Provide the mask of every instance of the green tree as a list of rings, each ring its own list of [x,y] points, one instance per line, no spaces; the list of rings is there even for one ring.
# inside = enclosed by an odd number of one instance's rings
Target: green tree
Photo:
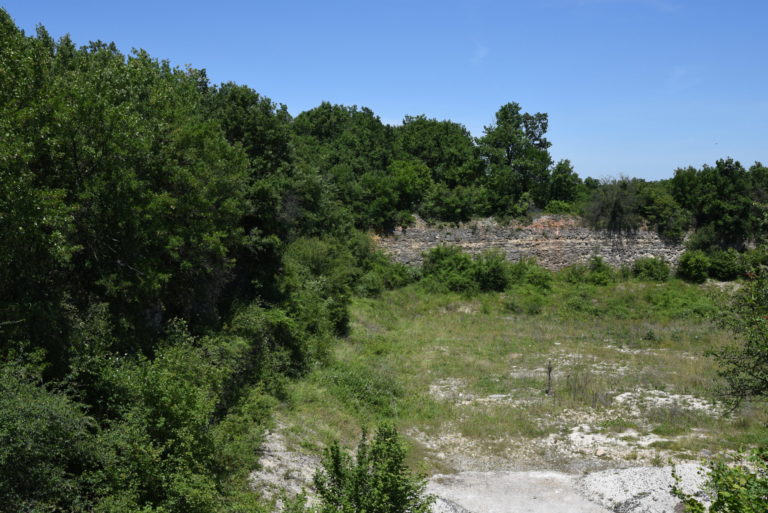
[[[568,202],[572,202],[576,200],[582,186],[582,182],[578,175],[574,172],[573,168],[569,160],[560,160],[552,170],[549,180],[549,187],[548,196],[549,200],[556,200]]]
[[[459,186],[452,188],[443,183],[433,183],[426,191],[418,213],[424,218],[430,221],[446,221],[456,223],[467,221],[473,217],[486,215],[491,212],[488,202],[489,191],[484,186]]]
[[[445,183],[450,187],[471,185],[481,177],[482,163],[479,157],[478,150],[470,133],[463,125],[449,121],[440,121],[422,116],[406,116],[401,126],[395,128],[395,137],[396,151],[402,159],[418,159],[426,165],[433,181],[440,183]]]
[[[662,238],[678,241],[684,237],[691,224],[691,214],[680,206],[669,192],[663,183],[643,183],[639,193],[640,211],[649,226],[655,229]]]
[[[548,199],[549,169],[552,162],[548,149],[551,145],[545,136],[548,126],[548,116],[542,113],[530,114],[521,112],[521,107],[516,103],[509,103],[504,105],[497,111],[495,123],[485,127],[485,135],[478,140],[481,153],[486,163],[486,172],[492,207],[496,215],[511,215],[510,208],[524,192],[529,192],[537,205],[543,207]]]
[[[285,105],[277,105],[248,87],[228,82],[214,89],[209,95],[210,108],[214,116],[220,120],[222,128],[229,142],[241,144],[251,160],[250,165],[255,178],[273,174],[285,168],[292,160],[290,147],[291,139],[291,117]]]
[[[689,244],[693,249],[728,248],[743,249],[745,243],[754,231],[755,222],[752,197],[752,185],[749,173],[738,162],[731,159],[717,160],[715,167],[705,166],[699,171],[694,168],[678,169],[672,179],[671,188],[675,200],[684,208],[693,214],[697,230],[697,234]]]

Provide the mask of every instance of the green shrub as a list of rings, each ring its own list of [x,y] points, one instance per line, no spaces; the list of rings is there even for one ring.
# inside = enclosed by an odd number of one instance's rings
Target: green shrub
[[[760,246],[756,248],[748,251],[743,255],[744,257],[745,272],[755,273],[763,266],[768,266],[768,246]]]
[[[629,279],[633,276],[633,271],[632,267],[626,264],[622,264],[617,270],[616,273],[617,279],[621,281],[625,281]]]
[[[560,280],[572,284],[587,283],[587,277],[589,270],[587,266],[583,264],[572,264],[560,270],[557,275]]]
[[[715,250],[709,254],[710,263],[708,273],[712,278],[723,281],[730,281],[735,279],[742,275],[746,272],[746,263],[744,258],[739,252],[732,248],[725,250]]]
[[[553,280],[553,276],[552,272],[538,265],[534,259],[530,258],[521,258],[519,261],[508,264],[508,268],[509,284],[529,284],[539,288],[547,290],[551,288],[551,284]]]
[[[86,415],[84,406],[73,401],[62,392],[49,389],[40,385],[40,377],[28,369],[7,364],[0,369],[0,496],[2,500],[1,511],[37,512],[52,511],[90,511],[88,485],[89,473],[98,471],[100,460],[93,420]]]
[[[272,412],[277,403],[276,399],[265,393],[261,387],[251,387],[242,398],[212,429],[215,449],[213,459],[213,467],[218,475],[231,476],[237,476],[249,472],[258,465],[259,454],[255,449],[259,448],[262,442],[265,429],[269,423]]]
[[[599,256],[592,256],[587,264],[574,264],[562,269],[558,274],[559,279],[568,283],[576,284],[583,283],[604,286],[615,281],[617,277],[617,272]]]
[[[634,261],[632,268],[632,274],[641,280],[663,282],[669,278],[670,270],[669,265],[663,259],[653,258],[641,258]]]
[[[544,209],[545,212],[549,214],[568,214],[573,212],[574,208],[572,203],[566,201],[558,200],[552,200],[547,203]]]
[[[325,452],[321,463],[322,467],[315,475],[314,482],[320,501],[317,513],[353,513],[376,512],[399,513],[428,513],[434,500],[433,496],[425,495],[426,480],[423,476],[415,475],[405,466],[406,451],[394,427],[386,425],[379,427],[373,440],[369,443],[365,430],[356,452],[354,458],[340,448],[338,442],[334,442]]]
[[[490,250],[484,252],[475,259],[473,263],[473,273],[475,282],[481,291],[495,291],[499,292],[505,290],[509,283],[508,265],[503,252]]]
[[[284,272],[280,280],[280,288],[287,297],[290,312],[300,324],[306,327],[308,331],[319,334],[327,327],[326,318],[330,323],[333,332],[343,336],[348,331],[349,319],[348,307],[352,285],[359,275],[360,270],[351,251],[340,242],[334,239],[302,238],[291,243],[286,249],[283,259]]]
[[[474,263],[470,256],[454,246],[440,245],[425,253],[422,268],[422,275],[427,288],[434,291],[449,291],[471,293],[479,290],[474,273]]]
[[[597,285],[606,285],[616,280],[615,270],[599,256],[594,256],[590,258],[588,265],[589,271],[587,278],[587,282]]]
[[[701,250],[695,250],[691,251],[686,251],[679,259],[677,271],[678,276],[688,281],[695,283],[702,283],[707,279],[710,263],[709,259]]]
[[[417,274],[414,269],[406,265],[395,262],[375,246],[369,234],[354,230],[346,243],[355,261],[359,268],[359,272],[354,272],[354,283],[353,287],[356,294],[366,297],[375,297],[383,291],[402,287],[417,280]]]
[[[525,282],[541,289],[550,290],[553,279],[552,272],[544,268],[537,265],[529,266],[528,272],[525,278]]]
[[[768,273],[764,270],[747,281],[743,287],[735,293],[730,303],[722,306],[719,318],[720,323],[739,335],[728,345],[712,352],[719,364],[719,373],[725,380],[725,388],[720,392],[724,397],[736,405],[749,397],[764,398],[768,397],[768,323]]]
[[[711,462],[709,466],[709,473],[707,477],[707,488],[713,500],[708,508],[694,496],[683,492],[680,486],[680,480],[673,469],[673,477],[675,481],[672,491],[673,495],[682,500],[686,512],[693,513],[764,513],[766,509],[766,497],[768,497],[768,450],[762,448],[754,451],[750,454],[738,465],[732,465],[722,460]]]
[[[371,255],[368,259],[363,262],[365,271],[355,284],[355,292],[366,297],[374,297],[386,290],[390,290],[403,287],[417,280],[417,272],[413,269],[406,265],[394,262],[381,252],[377,251]]]
[[[424,263],[422,267],[423,284],[429,291],[440,292],[452,291],[466,293],[502,291],[513,285],[529,284],[542,289],[549,290],[553,277],[552,273],[536,264],[535,259],[521,259],[517,262],[508,262],[500,251],[487,251],[473,259],[456,247],[441,245],[424,254]]]

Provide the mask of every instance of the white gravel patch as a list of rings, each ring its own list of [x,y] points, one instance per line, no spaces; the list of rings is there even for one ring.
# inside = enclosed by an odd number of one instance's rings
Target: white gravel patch
[[[638,467],[595,472],[582,477],[567,473],[544,471],[512,472],[463,472],[458,474],[433,476],[428,483],[427,491],[437,497],[432,513],[658,513],[672,513],[679,510],[680,501],[669,493],[673,484],[672,467]],[[681,486],[686,493],[695,494],[706,502],[707,498],[700,491],[704,485],[705,477],[701,473],[702,467],[695,464],[682,464],[675,467],[681,479]]]
[[[278,429],[267,434],[261,447],[260,468],[251,472],[249,478],[250,486],[268,500],[272,499],[276,500],[275,508],[281,512],[284,506],[279,498],[283,493],[292,498],[302,492],[310,490],[314,474],[320,463],[319,458],[287,450],[285,440]],[[315,497],[310,494],[308,498],[308,503],[311,507],[317,503]]]
[[[670,493],[674,483],[671,466],[665,467],[642,467],[608,470],[589,474],[579,480],[578,487],[586,497],[617,513],[672,513],[680,501]],[[681,486],[686,493],[699,495],[702,499],[707,500],[701,492],[705,483],[705,477],[702,473],[703,467],[696,464],[683,464],[674,466],[681,481]]]
[[[661,390],[652,390],[640,388],[634,391],[626,392],[615,396],[613,400],[614,404],[625,405],[629,407],[633,414],[640,415],[640,408],[663,408],[676,407],[705,413],[713,415],[719,414],[721,410],[720,406],[704,399],[690,395],[669,393]]]
[[[587,424],[576,425],[567,436],[567,439],[574,448],[588,449],[603,446],[615,446],[627,448],[642,447],[647,447],[656,442],[669,440],[653,434],[642,435],[633,429],[628,429],[623,432],[614,434],[593,432],[591,426]],[[556,438],[554,435],[550,435],[550,439]]]
[[[535,472],[467,472],[451,475],[435,475],[428,484],[427,491],[437,496],[438,500],[433,508],[434,513],[610,513],[604,507],[588,500],[579,493],[575,485],[576,476],[557,472]]]

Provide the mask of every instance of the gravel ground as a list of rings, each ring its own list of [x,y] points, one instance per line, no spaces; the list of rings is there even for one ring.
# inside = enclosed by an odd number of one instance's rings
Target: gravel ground
[[[433,476],[428,485],[428,492],[438,496],[432,513],[673,513],[680,502],[669,493],[672,484],[671,467],[636,467],[625,469],[609,470],[591,473],[581,477],[559,472],[465,472],[456,474]],[[676,465],[684,491],[694,493],[701,489],[704,478],[699,473],[701,467],[694,464]]]
[[[578,492],[575,476],[558,472],[466,472],[458,474],[434,476],[429,482],[428,491],[439,498],[433,509],[433,513],[553,513],[557,512],[572,513],[610,513],[608,509],[588,500]]]
[[[602,471],[589,474],[579,480],[577,484],[580,491],[591,500],[605,506],[618,513],[662,513],[673,512],[679,501],[669,492],[674,482],[672,476],[672,467],[640,467]],[[702,499],[707,499],[700,491],[704,484],[705,476],[701,474],[702,467],[696,464],[681,464],[674,467],[681,480],[681,486],[686,493],[698,493]]]

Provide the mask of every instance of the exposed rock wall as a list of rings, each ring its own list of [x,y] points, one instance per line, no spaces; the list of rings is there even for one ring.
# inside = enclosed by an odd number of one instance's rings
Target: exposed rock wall
[[[440,244],[454,245],[473,255],[491,249],[501,250],[510,261],[526,257],[534,257],[542,266],[554,270],[576,263],[585,262],[592,256],[600,256],[608,263],[615,266],[630,264],[638,258],[651,256],[664,259],[674,265],[684,250],[683,245],[662,241],[655,232],[641,230],[634,234],[625,236],[617,236],[583,227],[579,219],[571,216],[552,215],[537,218],[529,225],[515,224],[501,225],[491,219],[478,220],[458,226],[429,226],[418,218],[415,224],[405,229],[399,229],[391,236],[375,238],[379,247],[396,261],[410,265],[421,265],[422,253]]]

